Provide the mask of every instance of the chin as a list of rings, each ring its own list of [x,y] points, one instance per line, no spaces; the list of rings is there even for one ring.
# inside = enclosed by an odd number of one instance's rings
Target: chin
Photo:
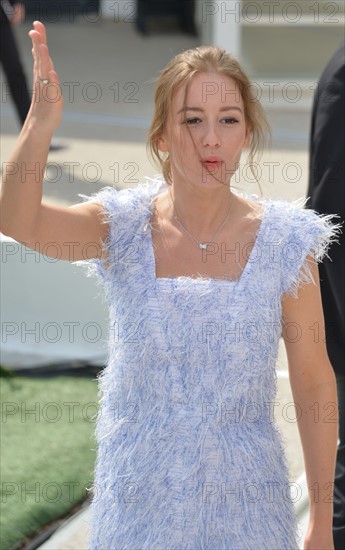
[[[214,186],[219,187],[228,186],[228,183],[222,180],[220,176],[216,172],[213,177],[213,174],[205,174],[205,172],[202,176],[200,181],[201,185],[206,186]]]

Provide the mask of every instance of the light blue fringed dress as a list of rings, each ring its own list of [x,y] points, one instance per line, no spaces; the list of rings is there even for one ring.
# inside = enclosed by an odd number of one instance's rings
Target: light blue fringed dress
[[[298,548],[298,531],[283,440],[274,421],[274,405],[276,390],[276,361],[281,330],[281,302],[284,291],[297,296],[299,285],[313,282],[306,258],[311,253],[318,262],[326,255],[330,243],[336,240],[342,228],[332,218],[304,208],[304,198],[292,203],[239,193],[251,200],[261,202],[265,208],[254,246],[241,276],[237,281],[186,277],[159,279],[155,273],[155,259],[150,224],[154,197],[169,188],[162,179],[145,182],[133,189],[116,190],[108,186],[87,199],[102,204],[109,231],[105,245],[109,258],[106,266],[100,258],[79,263],[102,284],[109,307],[109,337],[108,362],[99,379],[100,408],[96,426],[97,450],[90,529],[90,550],[293,550]]]

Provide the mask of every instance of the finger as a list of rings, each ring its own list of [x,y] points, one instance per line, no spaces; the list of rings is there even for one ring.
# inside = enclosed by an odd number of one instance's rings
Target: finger
[[[37,48],[41,42],[41,37],[39,33],[37,31],[31,30],[28,34],[32,41],[32,45],[34,50],[34,55],[37,56],[37,60],[38,60],[39,52],[37,49]]]
[[[28,34],[33,42],[35,42],[38,44],[42,43],[43,42],[41,33],[34,29],[30,29],[32,30],[28,32]]]
[[[40,73],[41,78],[46,78],[46,75],[48,75],[49,71],[54,69],[54,67],[50,57],[49,54],[46,44],[41,44],[39,45],[40,55],[40,65],[39,70],[41,71],[41,75]]]
[[[33,74],[34,84],[37,80],[38,76],[38,64],[36,59],[35,52],[34,48],[32,48],[32,52],[34,60],[33,69]]]
[[[38,67],[42,74],[47,74],[49,70],[54,70],[54,65],[49,53],[48,47],[44,41],[44,37],[39,31],[39,26],[37,25],[37,30],[33,30],[28,33],[32,40],[37,58]]]
[[[42,22],[38,21],[34,21],[33,25],[35,30],[36,31],[40,34],[41,40],[43,43],[47,44],[47,36],[45,27]]]
[[[39,61],[40,55],[39,46],[37,42],[35,41],[33,41],[33,46],[32,50],[34,61],[34,72],[37,76],[37,74],[39,70],[39,66],[40,60]]]
[[[37,76],[40,76],[42,78],[47,78],[43,75],[45,75],[51,67],[49,66],[47,61],[49,57],[46,50],[47,46],[40,41],[40,37],[33,33],[31,36],[33,40],[33,50],[34,58],[35,62],[34,67],[36,79],[37,81]]]
[[[30,30],[28,34],[32,40],[33,43],[37,43],[41,42],[41,36],[39,32],[35,30]]]

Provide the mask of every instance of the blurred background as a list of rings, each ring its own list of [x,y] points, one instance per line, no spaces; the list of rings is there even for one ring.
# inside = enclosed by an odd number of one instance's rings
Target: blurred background
[[[81,202],[81,195],[90,195],[108,184],[117,188],[132,187],[159,173],[146,156],[145,141],[153,111],[154,79],[171,58],[183,50],[202,44],[215,44],[236,55],[251,79],[264,106],[273,131],[272,149],[265,151],[260,164],[260,184],[264,196],[293,200],[306,195],[308,177],[308,152],[312,101],[319,77],[325,65],[344,38],[344,1],[284,0],[274,2],[239,0],[218,1],[206,0],[25,0],[25,21],[13,27],[29,87],[32,83],[31,42],[27,34],[36,18],[46,25],[50,52],[60,79],[64,102],[63,120],[54,137],[57,147],[49,154],[44,183],[44,201],[64,205]],[[88,367],[103,368],[106,359],[107,309],[101,290],[74,265],[41,256],[6,237],[1,236],[2,265],[2,341],[1,364],[19,375],[35,371],[41,373],[59,369],[63,373]],[[281,414],[279,424],[286,440],[289,463],[293,478],[299,481],[304,497],[299,500],[302,530],[306,520],[305,481],[301,447],[296,423],[288,422]],[[1,72],[1,167],[8,158],[21,129],[6,80]],[[44,548],[87,548],[87,515],[66,536],[66,531]],[[292,401],[288,378],[285,348],[281,342],[277,367],[281,408]],[[260,189],[247,169],[240,169],[233,183],[247,192],[260,194]],[[35,531],[29,521],[23,532],[15,522],[7,527],[17,542]],[[77,462],[80,457],[76,449],[72,456]]]

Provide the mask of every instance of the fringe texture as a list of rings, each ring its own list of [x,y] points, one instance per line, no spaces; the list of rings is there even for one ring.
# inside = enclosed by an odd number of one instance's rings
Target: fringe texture
[[[314,210],[305,208],[308,198],[302,197],[292,202],[282,201],[276,201],[276,207],[280,208],[282,213],[281,219],[283,223],[283,238],[280,242],[281,273],[282,279],[281,292],[286,293],[298,299],[298,291],[301,285],[315,283],[310,267],[310,263],[321,263],[326,257],[331,261],[329,254],[332,245],[339,244],[340,235],[343,231],[342,223],[334,223],[340,216],[336,214],[319,214]]]

